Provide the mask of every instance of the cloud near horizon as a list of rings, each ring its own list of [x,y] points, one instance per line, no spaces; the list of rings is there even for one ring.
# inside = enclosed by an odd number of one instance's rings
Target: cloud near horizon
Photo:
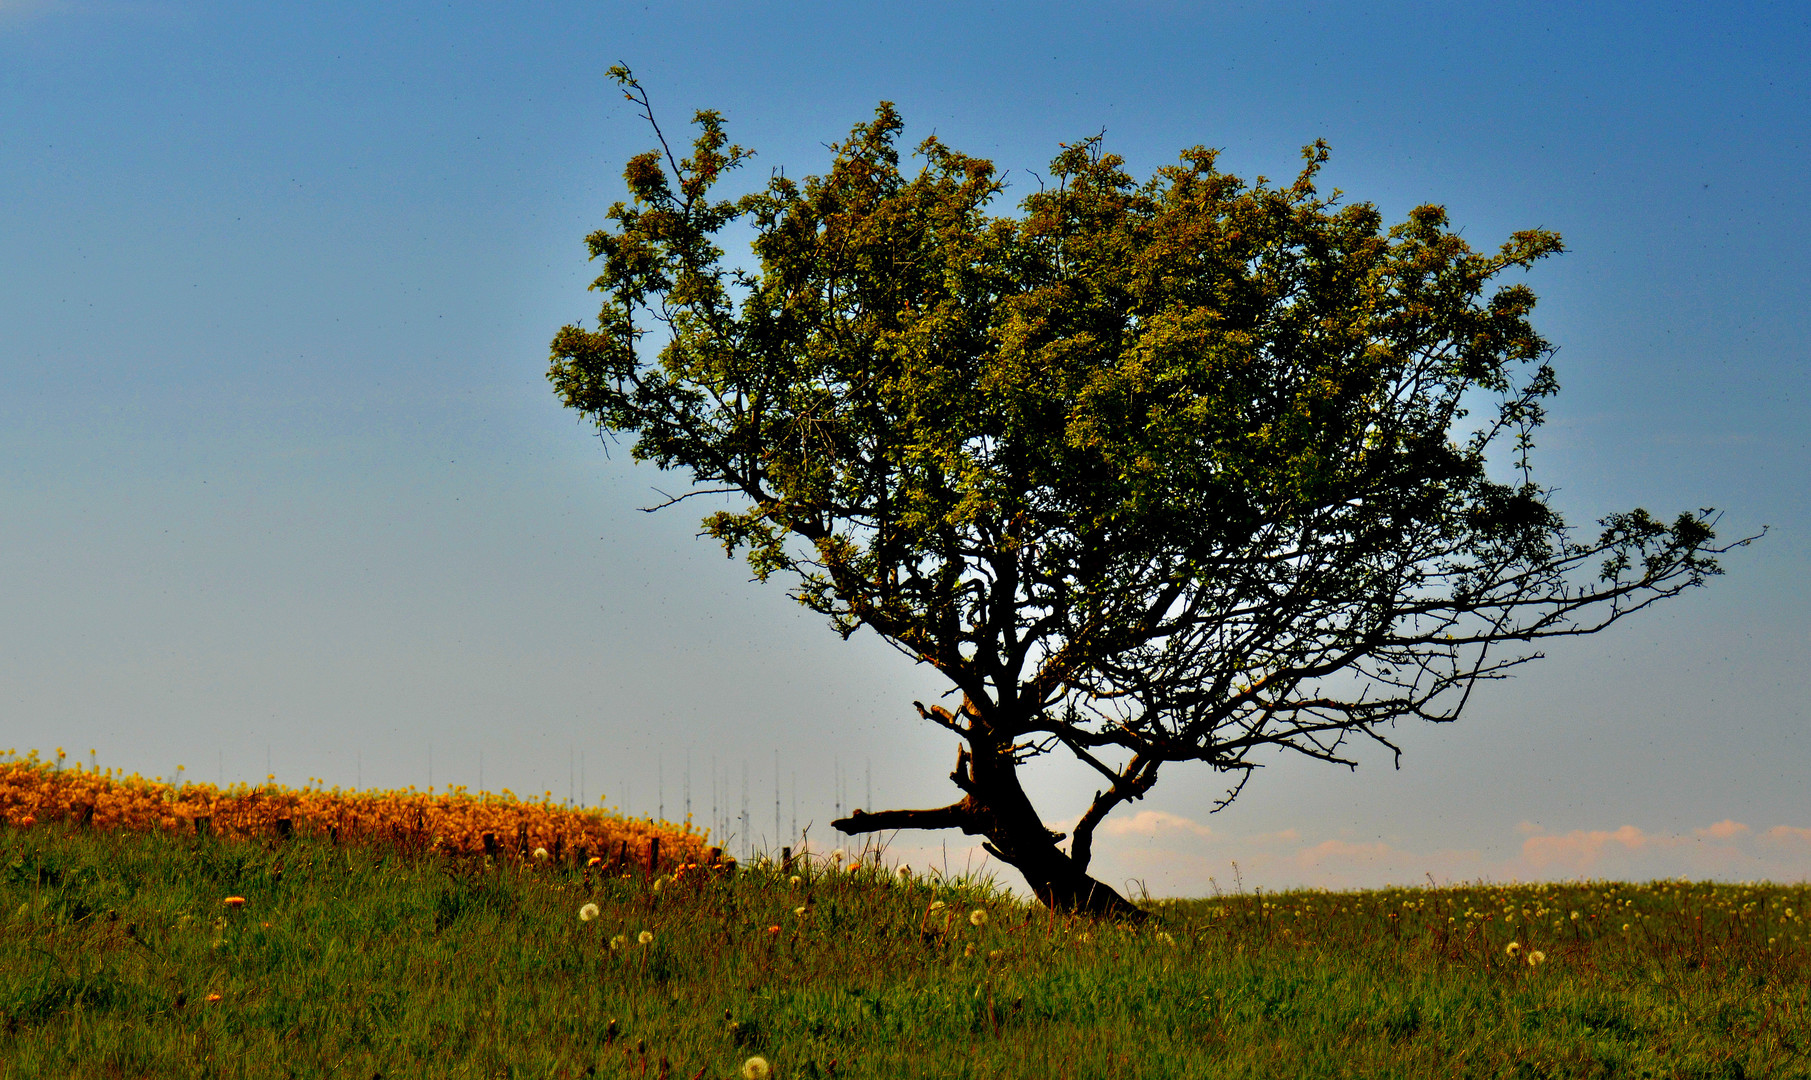
[[[1163,811],[1146,809],[1124,819],[1109,819],[1101,824],[1097,831],[1101,835],[1120,837],[1125,836],[1157,836],[1165,834],[1186,833],[1201,837],[1210,837],[1215,835],[1211,827],[1181,815]]]
[[[1096,875],[1114,885],[1124,881],[1159,895],[1202,895],[1230,881],[1270,888],[1366,888],[1390,884],[1451,883],[1484,880],[1530,881],[1603,878],[1642,880],[1680,877],[1737,880],[1803,881],[1811,878],[1811,829],[1779,824],[1761,831],[1730,818],[1683,832],[1649,831],[1628,823],[1613,829],[1581,829],[1553,834],[1528,821],[1473,848],[1417,849],[1385,837],[1311,835],[1297,829],[1240,837],[1213,830],[1182,815],[1146,811],[1113,830],[1101,830],[1117,842],[1097,845]]]

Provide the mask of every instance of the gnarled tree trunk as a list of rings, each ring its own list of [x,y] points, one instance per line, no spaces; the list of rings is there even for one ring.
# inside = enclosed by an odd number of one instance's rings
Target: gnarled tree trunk
[[[1065,837],[1044,825],[1021,787],[1009,748],[989,745],[978,732],[968,738],[976,753],[963,748],[951,778],[966,794],[962,800],[942,808],[869,812],[857,809],[848,817],[831,822],[838,831],[854,835],[901,829],[959,829],[965,833],[985,837],[983,847],[987,852],[1020,872],[1036,897],[1052,909],[1138,921],[1148,916],[1111,887],[1088,875],[1085,861],[1062,851],[1057,845]]]

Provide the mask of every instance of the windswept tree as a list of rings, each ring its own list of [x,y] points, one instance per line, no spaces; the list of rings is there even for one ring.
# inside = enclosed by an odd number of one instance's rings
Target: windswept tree
[[[1374,206],[1320,193],[1321,142],[1291,184],[1247,183],[1218,169],[1214,151],[1194,147],[1141,183],[1095,138],[1066,144],[1016,213],[997,214],[1005,187],[992,164],[925,139],[915,171],[900,168],[901,117],[885,102],[839,146],[825,176],[774,177],[758,193],[713,202],[712,188],[751,155],[728,141],[719,114],[700,111],[690,157],[661,146],[627,163],[629,197],[588,240],[604,301],[596,329],[567,325],[553,341],[550,378],[561,398],[607,434],[632,433],[634,457],[688,477],[686,493],[719,499],[703,528],[847,637],[864,627],[947,680],[945,704],[913,703],[919,717],[956,737],[955,802],[936,808],[853,811],[838,830],[957,829],[976,835],[1050,906],[1124,915],[1137,910],[1088,874],[1094,831],[1115,807],[1144,797],[1169,765],[1195,764],[1222,774],[1229,801],[1272,749],[1350,766],[1355,738],[1394,751],[1397,720],[1453,721],[1477,685],[1537,657],[1540,639],[1591,633],[1718,573],[1716,544],[1710,510],[1660,520],[1639,509],[1610,515],[1584,536],[1567,527],[1530,474],[1529,448],[1556,385],[1548,343],[1530,326],[1533,292],[1499,279],[1563,249],[1554,232],[1519,231],[1494,252],[1474,252],[1432,205],[1389,227]],[[1027,762],[1060,751],[1099,773],[1099,790],[1067,835],[1047,826],[1020,783]],[[734,223],[753,232],[753,259],[728,263],[715,238]],[[611,72],[653,124],[643,88],[621,67]]]

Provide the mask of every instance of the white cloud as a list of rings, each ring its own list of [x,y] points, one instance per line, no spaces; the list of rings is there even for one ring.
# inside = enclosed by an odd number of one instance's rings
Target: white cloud
[[[1101,834],[1114,837],[1141,836],[1157,837],[1166,834],[1185,833],[1204,838],[1214,835],[1212,828],[1184,816],[1164,811],[1146,809],[1126,818],[1110,818],[1101,825],[1097,831]]]
[[[1695,836],[1720,840],[1727,840],[1750,832],[1749,827],[1745,824],[1737,822],[1730,819],[1725,820],[1704,828],[1693,830]]]

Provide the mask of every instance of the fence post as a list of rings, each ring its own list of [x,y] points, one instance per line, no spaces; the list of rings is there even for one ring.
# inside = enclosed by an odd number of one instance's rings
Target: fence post
[[[659,863],[659,836],[650,837],[648,859],[648,874],[651,876],[657,872]]]

